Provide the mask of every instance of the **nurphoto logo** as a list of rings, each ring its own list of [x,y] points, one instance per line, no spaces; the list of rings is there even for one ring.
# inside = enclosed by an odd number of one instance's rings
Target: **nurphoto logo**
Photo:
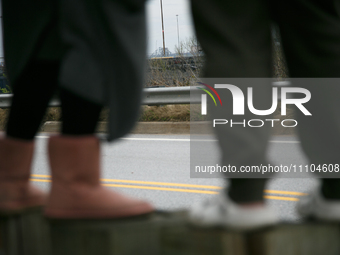
[[[311,97],[310,91],[304,88],[296,87],[281,87],[281,115],[286,117],[287,111],[287,105],[294,105],[306,116],[313,116],[307,109],[304,104],[310,101]],[[200,83],[213,92],[217,97],[222,108],[222,101],[218,93],[215,89],[226,89],[231,92],[233,100],[233,115],[245,115],[245,96],[242,90],[237,86],[230,84],[215,84],[214,87],[204,83]],[[277,108],[279,99],[278,94],[278,87],[272,87],[272,104],[269,109],[261,110],[255,108],[253,102],[253,87],[247,87],[247,104],[249,111],[255,115],[262,116],[272,115]],[[222,119],[213,119],[213,128],[217,125],[224,125],[229,123],[231,127],[238,125],[253,127],[262,127],[266,121],[271,123],[273,128],[275,121],[281,121],[278,119],[265,119],[265,122],[261,119],[253,119],[241,122],[233,122],[232,120]],[[215,106],[217,105],[215,98],[209,90],[197,87],[207,93],[201,95],[201,115],[207,115],[207,94],[211,97],[214,102]],[[296,120],[292,119],[286,119],[280,122],[283,127],[294,127],[298,124]],[[288,97],[288,94],[303,95],[303,97],[296,98],[292,97]],[[293,125],[287,125],[287,122],[293,122]]]

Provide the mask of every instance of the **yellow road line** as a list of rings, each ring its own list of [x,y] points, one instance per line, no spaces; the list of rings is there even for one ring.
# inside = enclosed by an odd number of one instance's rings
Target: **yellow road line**
[[[155,185],[164,186],[168,186],[187,187],[196,188],[215,189],[222,189],[222,188],[218,186],[204,185],[186,184],[175,183],[159,182],[141,181],[126,180],[112,179],[101,179],[101,181],[106,182],[113,182],[124,183],[143,184]],[[52,176],[46,175],[36,175],[34,174],[31,176],[36,177],[50,178]]]
[[[266,193],[279,194],[289,195],[304,196],[309,195],[306,193],[299,192],[287,191],[271,190],[265,190]]]
[[[30,181],[39,182],[51,182],[51,180],[37,179],[32,179],[31,177]]]
[[[299,201],[299,199],[297,198],[289,197],[273,196],[264,196],[264,198],[268,199],[279,200],[294,201]]]
[[[218,194],[218,192],[212,191],[199,190],[183,189],[179,189],[160,187],[141,186],[133,185],[129,185],[111,184],[102,184],[103,186],[114,187],[128,188],[139,189],[157,190],[170,191],[184,192],[191,193],[212,194]],[[51,182],[51,180],[35,179],[30,179],[31,181],[42,182]]]
[[[218,186],[204,185],[185,184],[175,183],[160,182],[140,181],[127,180],[111,179],[101,179],[101,181],[106,182],[130,183],[135,184],[146,184],[151,185],[168,186],[172,186],[183,187],[192,188],[213,189],[221,189],[223,188]],[[269,190],[265,190],[266,193],[279,194],[287,195],[304,196],[308,194],[306,193],[289,191]],[[40,175],[34,174],[31,176],[36,177],[49,178],[52,176],[48,175]]]
[[[211,194],[218,194],[218,192],[214,191],[199,190],[183,189],[168,188],[162,187],[155,187],[145,186],[129,185],[111,184],[102,184],[103,186],[114,187],[128,188],[141,189],[153,190],[172,191],[181,192],[192,193]]]
[[[107,179],[101,179],[101,181],[108,182],[117,182],[124,183],[143,184],[155,185],[164,186],[170,186],[185,187],[209,189],[221,189],[223,188],[218,186],[204,185],[186,184],[175,183],[159,182],[140,181],[123,180]]]
[[[134,185],[130,185],[112,184],[102,184],[103,186],[112,187],[128,188],[139,189],[155,190],[168,191],[182,192],[189,193],[209,194],[218,194],[218,192],[214,191],[201,190],[181,189],[170,188],[160,187],[140,186]],[[297,201],[300,199],[296,198],[289,197],[273,196],[264,196],[264,198],[269,199],[280,200],[293,201]],[[51,180],[35,179],[30,179],[31,181],[42,182],[51,182]]]

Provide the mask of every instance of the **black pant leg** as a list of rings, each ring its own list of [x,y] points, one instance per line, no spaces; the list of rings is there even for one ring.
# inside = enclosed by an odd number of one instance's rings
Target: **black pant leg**
[[[212,0],[192,0],[191,4],[196,33],[198,39],[205,54],[206,61],[202,77],[209,78],[270,78],[272,73],[271,28],[271,23],[266,2],[261,0],[224,1]],[[238,127],[232,128],[227,131],[224,127],[215,128],[222,154],[222,165],[256,165],[267,163],[265,155],[270,130],[264,127],[259,129]],[[237,202],[263,201],[263,191],[266,179],[231,179],[231,184],[229,190],[230,197]],[[270,84],[264,84],[256,88],[262,96],[263,102],[271,103]],[[250,115],[245,114],[242,118],[248,119]],[[241,89],[246,90],[247,85]],[[263,118],[258,116],[255,118]]]
[[[65,89],[60,88],[60,97],[62,105],[62,116],[63,120],[62,129],[62,134],[75,136],[92,135],[95,131],[100,114],[102,109],[102,105],[94,103],[84,99]]]
[[[306,117],[302,115],[300,111],[296,111],[299,123],[298,128],[302,146],[311,163],[317,164],[340,164],[340,117],[339,113],[340,105],[340,87],[337,83],[323,81],[316,78],[340,78],[340,15],[339,2],[335,0],[281,0],[279,1],[271,1],[273,17],[278,24],[280,29],[283,47],[291,77],[294,78],[306,77],[315,78],[306,88],[310,90],[312,95],[311,101],[306,105],[313,115],[312,117]],[[322,186],[322,191],[325,196],[329,198],[340,198],[340,178],[335,176],[335,179],[323,179]],[[321,177],[326,175],[321,174]]]
[[[55,61],[46,61],[36,60],[30,62],[21,75],[12,86],[14,94],[6,128],[6,134],[11,137],[28,140],[33,140],[33,139],[39,128],[49,102],[56,90],[58,85],[59,62]]]

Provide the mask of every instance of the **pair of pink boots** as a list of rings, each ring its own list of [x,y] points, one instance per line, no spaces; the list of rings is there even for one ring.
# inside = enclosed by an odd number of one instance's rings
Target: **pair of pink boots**
[[[146,214],[154,210],[152,206],[146,202],[133,199],[102,187],[100,183],[100,148],[98,139],[94,136],[78,137],[56,136],[49,139],[48,150],[50,163],[52,174],[52,185],[50,194],[48,195],[32,185],[29,181],[31,172],[31,165],[34,148],[34,142],[10,138],[0,138],[0,214],[5,214],[18,213],[32,208],[45,206],[44,213],[46,217],[61,219],[76,219],[117,218],[128,217]]]

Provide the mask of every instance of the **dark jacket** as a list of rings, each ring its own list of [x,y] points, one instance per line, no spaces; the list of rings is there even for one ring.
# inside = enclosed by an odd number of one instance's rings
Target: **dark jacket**
[[[133,126],[137,117],[140,104],[146,56],[145,27],[145,13],[144,0],[46,0],[42,1],[38,0],[2,0],[5,56],[6,65],[10,81],[12,85],[29,63],[30,59],[57,60],[61,61],[59,80],[60,86],[65,88],[88,100],[108,106],[110,110],[109,121],[109,140],[125,135]]]

